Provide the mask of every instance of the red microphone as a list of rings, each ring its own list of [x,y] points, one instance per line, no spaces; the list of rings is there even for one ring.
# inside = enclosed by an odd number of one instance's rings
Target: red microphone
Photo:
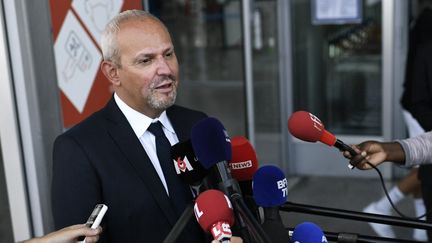
[[[357,154],[352,148],[337,138],[331,133],[325,129],[324,125],[319,118],[312,114],[306,111],[297,111],[292,114],[288,120],[288,129],[293,136],[301,140],[309,142],[315,142],[319,141],[330,146],[333,146],[337,148],[341,151],[348,151],[352,156],[356,156]],[[357,165],[349,164],[349,168],[352,169]]]
[[[232,152],[232,157],[229,162],[229,166],[231,170],[232,177],[239,181],[251,181],[254,175],[258,168],[258,165],[256,153],[254,149],[250,143],[245,137],[241,136],[236,136],[231,138]]]
[[[211,189],[200,194],[197,198],[194,206],[194,210],[195,216],[198,222],[204,231],[209,232],[213,235],[214,240],[222,241],[222,243],[226,243],[230,242],[232,234],[230,227],[234,224],[234,219],[233,208],[230,201],[227,196],[220,191]]]
[[[250,143],[245,137],[241,136],[236,136],[231,138],[232,152],[232,158],[229,162],[229,166],[232,177],[237,180],[241,190],[243,197],[244,201],[246,205],[250,211],[254,215],[256,219],[260,219],[259,209],[255,202],[253,196],[253,192],[252,185],[253,177],[259,166],[256,153],[253,147]]]

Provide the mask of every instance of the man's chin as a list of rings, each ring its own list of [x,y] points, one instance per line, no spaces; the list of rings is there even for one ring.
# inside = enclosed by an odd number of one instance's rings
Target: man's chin
[[[169,98],[171,99],[155,100],[149,102],[151,107],[155,108],[153,109],[163,110],[167,109],[175,103],[175,98]]]

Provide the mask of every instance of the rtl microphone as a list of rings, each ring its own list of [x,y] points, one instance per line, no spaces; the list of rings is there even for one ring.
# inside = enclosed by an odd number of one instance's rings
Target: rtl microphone
[[[305,222],[296,226],[292,234],[292,242],[295,243],[326,243],[328,242],[323,232],[320,227],[313,223],[309,222]]]
[[[177,174],[183,181],[192,186],[201,186],[202,181],[209,171],[202,166],[200,161],[196,157],[190,140],[185,140],[187,141],[177,143],[171,147],[171,158],[173,159],[175,170]]]
[[[289,242],[289,236],[282,222],[279,212],[279,206],[283,205],[287,201],[288,191],[287,179],[282,171],[276,166],[270,165],[266,165],[257,170],[253,178],[253,194],[256,204],[264,209],[264,219],[262,226],[265,231],[273,243],[278,243]]]
[[[257,156],[255,151],[253,147],[250,143],[245,137],[241,136],[236,136],[231,138],[232,150],[232,158],[229,162],[229,166],[231,173],[232,177],[237,180],[243,195],[243,198],[247,206],[257,219],[259,219],[259,213],[258,208],[253,198],[252,186],[252,182],[253,176],[258,169],[258,165]]]
[[[311,113],[304,111],[297,111],[292,114],[288,120],[288,128],[291,134],[295,137],[301,140],[309,142],[315,142],[319,141],[330,146],[333,146],[337,148],[341,151],[348,151],[352,156],[356,156],[357,154],[352,148],[337,138],[331,133],[325,129],[323,124],[320,119]],[[353,169],[356,165],[348,164],[349,168]]]
[[[231,227],[234,223],[233,207],[228,197],[221,192],[217,190],[210,189],[202,193],[197,197],[196,202],[194,206],[194,210],[195,216],[198,222],[204,231],[211,233],[214,239],[222,242],[223,243],[229,243],[232,235]]]

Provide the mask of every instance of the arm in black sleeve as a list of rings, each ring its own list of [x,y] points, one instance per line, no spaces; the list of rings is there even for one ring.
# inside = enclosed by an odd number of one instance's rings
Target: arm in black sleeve
[[[425,45],[419,47],[417,51],[414,59],[411,71],[407,76],[407,78],[410,78],[410,85],[412,85],[409,89],[410,95],[409,106],[408,110],[426,131],[432,130],[432,45]]]

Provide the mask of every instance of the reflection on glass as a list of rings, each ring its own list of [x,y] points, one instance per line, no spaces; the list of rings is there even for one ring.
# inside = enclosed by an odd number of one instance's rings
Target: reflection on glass
[[[310,15],[310,1],[292,1],[292,8],[293,49],[294,95],[294,110],[307,110],[321,118],[328,129],[337,134],[364,135],[381,135],[381,112],[382,108],[381,101],[382,84],[381,79],[381,1],[364,1],[364,11],[362,23],[356,24],[334,25],[312,25]]]
[[[232,135],[244,135],[246,131],[245,124],[245,105],[242,50],[241,11],[240,1],[207,1],[203,0],[185,1],[166,0],[162,1],[154,1],[153,8],[149,10],[158,15],[170,30],[180,65],[180,73],[181,79],[177,104],[204,111],[209,115],[218,118]]]
[[[231,136],[246,135],[246,113],[243,58],[243,46],[241,4],[241,0],[219,1],[200,0],[186,1],[153,1],[150,11],[162,19],[170,30],[180,64],[181,81],[177,103],[189,107],[201,110],[221,120]],[[251,33],[253,53],[253,74],[256,144],[255,148],[263,161],[275,163],[281,162],[280,157],[281,153],[279,93],[277,39],[276,0],[270,1],[255,1],[252,6],[251,13]]]

